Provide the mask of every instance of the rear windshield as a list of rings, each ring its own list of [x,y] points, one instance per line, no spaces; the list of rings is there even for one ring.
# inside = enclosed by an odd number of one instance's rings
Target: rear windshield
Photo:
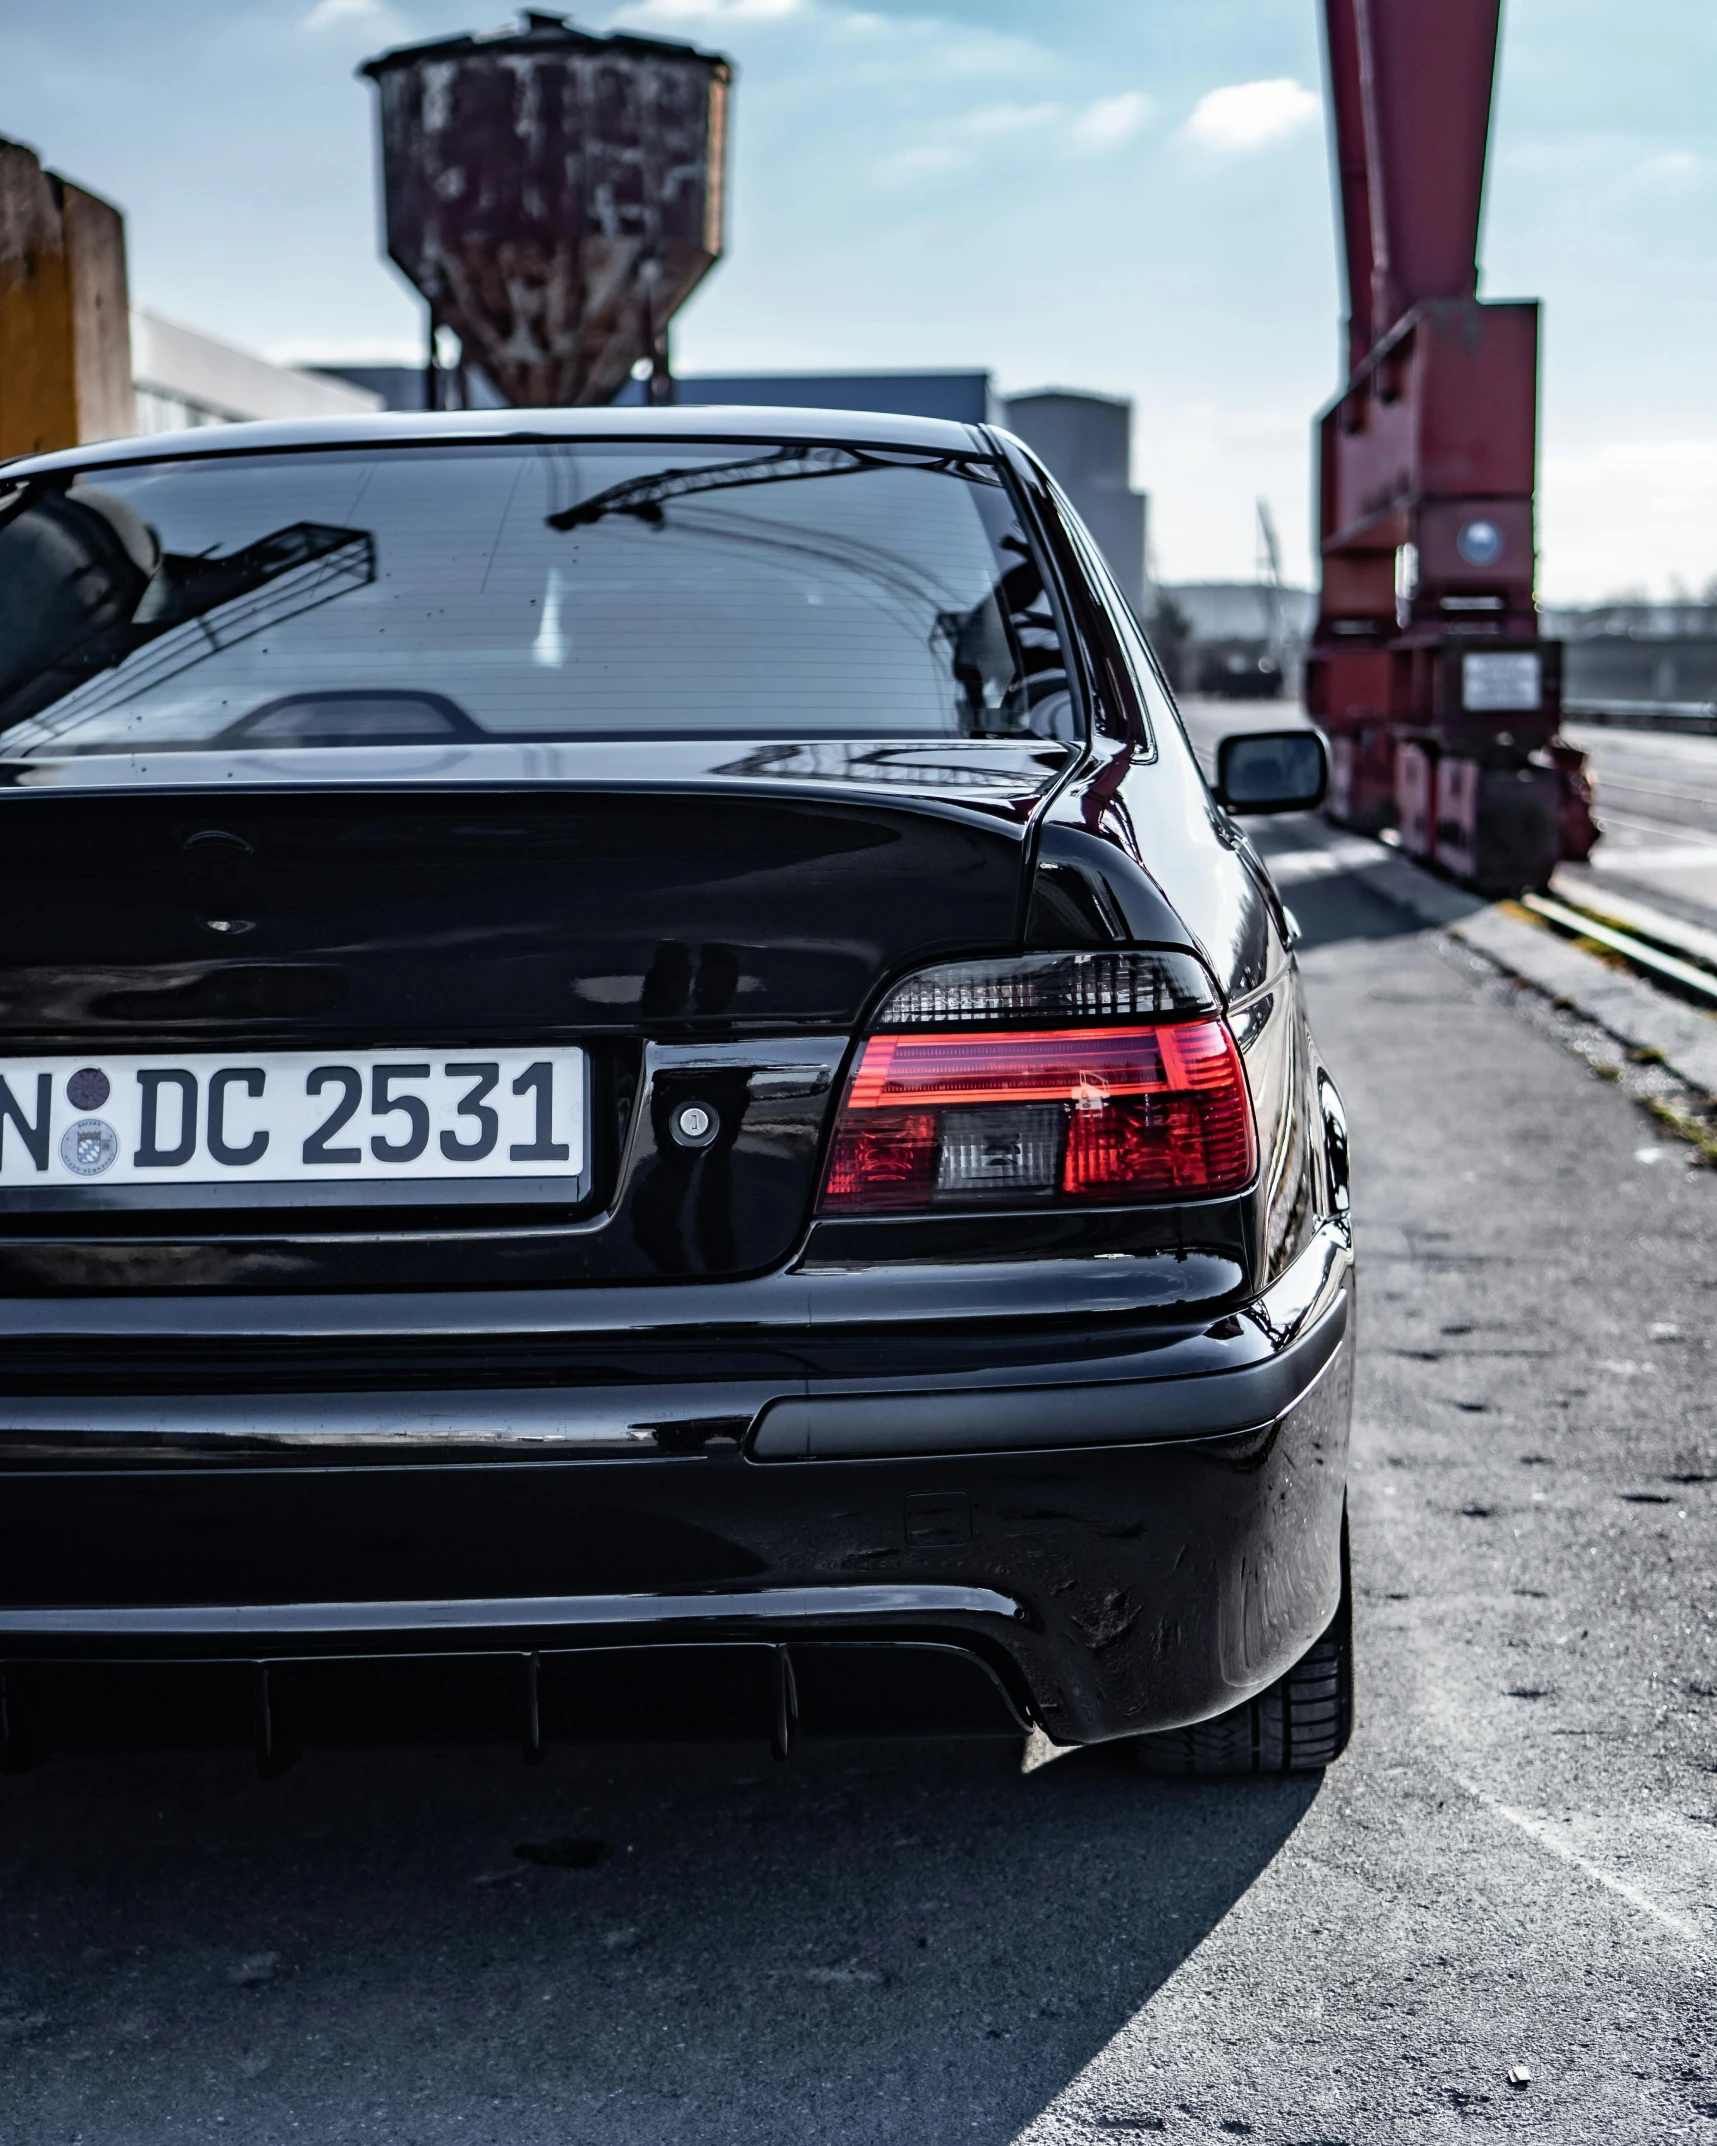
[[[1036,560],[998,467],[987,459],[792,443],[606,442],[245,454],[153,462],[28,481],[0,499],[0,752],[6,759],[170,749],[253,749],[617,737],[1072,737],[1067,671]]]

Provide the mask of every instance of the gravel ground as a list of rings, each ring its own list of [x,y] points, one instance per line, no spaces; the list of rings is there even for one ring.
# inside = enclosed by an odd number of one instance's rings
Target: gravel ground
[[[757,1746],[565,1749],[531,1772],[507,1752],[318,1753],[268,1785],[240,1758],[61,1759],[0,1785],[0,2146],[143,2146],[202,2139],[546,2146],[818,2146],[1251,2138],[1274,2142],[1468,2139],[1479,2127],[1559,2141],[1717,2140],[1717,1646],[1717,1438],[1710,1367],[1717,1179],[1471,958],[1335,875],[1294,888],[1316,1021],[1354,1122],[1364,1282],[1353,1494],[1361,1721],[1351,1753],[1323,1779],[1202,1785],[1151,1781],[1084,1753],[1021,1777],[1007,1745],[822,1746],[775,1767]],[[590,1868],[520,1859],[516,1847],[570,1839],[604,1845]]]

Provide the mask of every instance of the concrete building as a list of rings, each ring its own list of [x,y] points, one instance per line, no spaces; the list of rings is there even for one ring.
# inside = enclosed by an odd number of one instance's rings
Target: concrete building
[[[946,418],[966,422],[1005,422],[1003,406],[993,392],[987,372],[936,371],[919,373],[688,374],[675,378],[676,402],[688,406],[713,405],[819,407]],[[327,378],[359,386],[378,394],[385,407],[402,411],[425,408],[425,369],[395,364],[322,366],[311,369]],[[502,407],[502,400],[480,370],[473,368],[467,375],[472,408]],[[643,407],[647,400],[646,383],[633,379],[615,399],[615,407]]]
[[[1708,711],[1717,704],[1717,591],[1711,590],[1706,600],[1655,602],[1626,599],[1590,606],[1544,607],[1541,614],[1544,633],[1565,643],[1563,675],[1564,702],[1571,714],[1653,706],[1665,712]]]
[[[1305,650],[1316,614],[1316,595],[1313,591],[1254,582],[1160,583],[1154,593],[1162,605],[1155,636],[1158,653],[1183,691],[1229,698],[1273,697],[1278,693],[1297,694],[1302,684]]]
[[[1131,401],[1072,389],[1050,389],[1007,398],[1002,421],[1039,455],[1056,477],[1099,544],[1123,592],[1142,618],[1152,606],[1147,571],[1147,496],[1131,489]]]
[[[306,371],[329,381],[348,384],[376,396],[379,406],[394,411],[419,412],[426,409],[426,368],[420,364],[388,363],[344,365],[312,365]],[[478,368],[467,369],[468,408],[489,409],[505,407],[504,400]]]
[[[1005,407],[994,393],[987,371],[936,370],[920,372],[873,371],[852,373],[698,374],[676,376],[675,399],[682,405],[784,406],[919,416],[971,423],[1005,423]],[[635,379],[616,398],[617,406],[640,404],[646,400],[646,383]]]
[[[306,369],[276,365],[257,354],[135,307],[129,314],[136,432],[149,434],[248,420],[362,414],[385,406],[381,396],[361,386]]]
[[[1279,593],[1281,608],[1279,622],[1275,606],[1276,593],[1262,582],[1161,583],[1159,594],[1173,601],[1186,618],[1197,640],[1264,639],[1280,629],[1302,642],[1308,638],[1316,613],[1316,592],[1285,586]]]

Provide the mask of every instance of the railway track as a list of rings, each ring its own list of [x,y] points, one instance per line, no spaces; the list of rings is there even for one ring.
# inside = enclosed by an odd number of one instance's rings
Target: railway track
[[[1559,888],[1553,895],[1525,894],[1521,905],[1563,936],[1587,941],[1618,957],[1653,983],[1663,985],[1709,1009],[1717,1011],[1717,931],[1707,930],[1621,896],[1571,897]]]

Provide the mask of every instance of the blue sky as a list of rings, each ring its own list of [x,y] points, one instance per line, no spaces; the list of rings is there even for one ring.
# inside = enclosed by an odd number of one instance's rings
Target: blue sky
[[[623,23],[720,47],[739,62],[730,254],[681,318],[676,356],[687,369],[989,366],[1004,391],[1063,383],[1130,395],[1137,405],[1135,479],[1153,493],[1153,552],[1167,579],[1250,575],[1256,495],[1272,501],[1296,574],[1309,571],[1309,419],[1334,388],[1340,303],[1314,0],[601,0],[577,18],[598,29]],[[1704,0],[1509,0],[1483,247],[1485,294],[1545,300],[1541,588],[1553,600],[1702,586],[1717,576],[1717,4]],[[0,129],[127,210],[134,298],[183,321],[282,356],[403,354],[418,347],[418,305],[378,256],[369,88],[351,70],[389,43],[486,25],[490,0],[205,0],[86,0],[76,10],[0,0]]]

